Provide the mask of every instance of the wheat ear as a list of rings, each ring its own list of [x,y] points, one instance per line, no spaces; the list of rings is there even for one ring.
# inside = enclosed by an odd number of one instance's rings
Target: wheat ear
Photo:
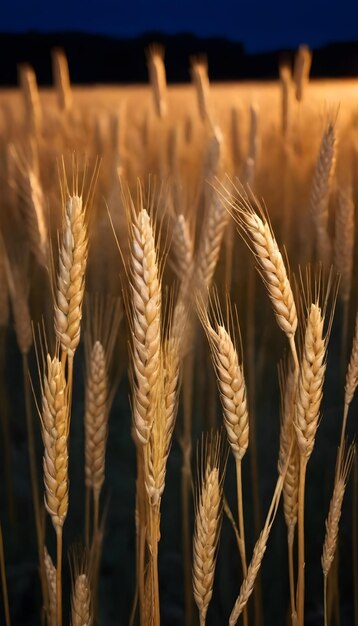
[[[262,532],[258,540],[255,545],[252,558],[248,568],[247,574],[241,586],[238,598],[237,599],[230,615],[229,622],[229,626],[235,626],[239,617],[244,609],[252,593],[257,575],[259,571],[264,555],[270,531],[270,527],[266,527]]]
[[[223,476],[220,461],[220,437],[215,437],[213,441],[203,444],[202,449],[201,469],[198,473],[198,483],[196,487],[195,516],[195,524],[193,542],[193,584],[194,596],[199,612],[201,626],[205,624],[207,611],[212,595],[216,561],[221,523],[222,513],[222,488]]]
[[[147,55],[148,69],[153,92],[156,115],[160,118],[164,118],[167,113],[167,96],[166,77],[164,61],[164,48],[157,44],[149,47]]]
[[[134,214],[131,230],[131,280],[132,302],[133,358],[134,385],[133,404],[134,426],[139,441],[143,444],[148,443],[154,417],[160,377],[161,319],[161,289],[154,234],[150,217],[146,210],[142,209],[138,214]]]
[[[240,365],[236,346],[229,333],[224,326],[217,296],[215,296],[215,329],[211,324],[204,308],[200,314],[210,345],[213,363],[215,368],[228,440],[235,459],[236,469],[238,520],[238,542],[244,579],[247,573],[244,520],[242,490],[241,463],[247,449],[249,441],[249,425],[246,389],[242,365]],[[244,614],[244,624],[248,624],[246,608]],[[231,307],[229,317],[233,320]]]
[[[205,123],[210,119],[209,106],[209,99],[210,87],[209,83],[207,62],[205,58],[193,58],[191,61],[191,73],[192,81],[195,87],[197,96],[198,109],[201,120]]]
[[[323,387],[326,364],[326,339],[323,334],[324,316],[318,303],[312,303],[309,309],[306,326],[297,392],[295,418],[294,424],[295,428],[300,457],[298,512],[298,553],[299,557],[298,568],[297,599],[297,626],[303,626],[304,622],[304,516],[305,480],[307,464],[313,449],[319,421],[320,407],[323,391]]]
[[[188,222],[183,214],[179,214],[173,226],[173,244],[177,265],[178,263],[178,274],[181,280],[185,280],[190,272],[193,258],[193,243]]]
[[[338,193],[338,203],[335,218],[334,260],[335,266],[341,277],[339,295],[344,303],[349,302],[351,286],[353,264],[354,242],[354,210],[353,191],[351,185],[340,189]]]
[[[85,573],[81,573],[75,578],[71,601],[71,626],[91,626],[93,622],[91,607],[91,600],[89,579]]]
[[[42,408],[41,419],[44,448],[43,468],[45,489],[45,506],[51,518],[56,533],[57,543],[56,580],[57,626],[62,626],[62,529],[68,510],[68,446],[69,424],[69,413],[66,382],[62,365],[56,356],[52,359],[47,354],[47,370],[42,385]]]
[[[348,366],[346,375],[345,390],[345,404],[350,405],[356,390],[358,383],[358,311],[356,314],[355,326],[355,330],[352,347],[350,359]]]
[[[308,82],[309,76],[312,60],[312,54],[309,48],[305,45],[301,45],[298,49],[295,59],[294,72],[294,80],[296,87],[296,98],[299,103],[303,100],[304,90]]]
[[[56,569],[46,547],[44,547],[44,561],[46,577],[48,593],[49,604],[48,609],[49,613],[48,616],[49,626],[56,626],[56,608],[57,604],[56,597]]]
[[[226,199],[228,206],[253,252],[260,272],[272,304],[278,325],[291,342],[295,334],[297,326],[297,313],[292,290],[283,259],[272,230],[262,211],[260,216],[254,209],[246,196],[242,195],[237,199]]]
[[[65,207],[63,219],[62,238],[59,253],[59,265],[58,269],[55,308],[55,331],[63,351],[72,359],[79,343],[81,326],[82,310],[85,282],[85,274],[88,252],[88,239],[86,215],[86,207],[83,203],[81,196],[75,195],[68,197]]]
[[[330,121],[324,131],[321,142],[312,181],[310,199],[310,208],[317,234],[318,259],[323,262],[324,266],[329,266],[331,257],[331,244],[328,230],[329,214],[329,199],[330,195],[332,178],[334,173],[336,156],[336,132],[334,122]]]
[[[54,82],[57,94],[58,104],[61,111],[70,111],[72,104],[72,96],[69,72],[68,64],[66,56],[63,50],[57,48],[52,50],[52,66]]]
[[[328,516],[326,520],[326,531],[321,560],[322,569],[324,578],[324,614],[325,626],[328,624],[327,607],[327,583],[328,575],[334,558],[338,540],[339,526],[343,501],[347,482],[352,465],[356,445],[352,444],[346,453],[344,449],[338,457],[333,492],[330,504]]]

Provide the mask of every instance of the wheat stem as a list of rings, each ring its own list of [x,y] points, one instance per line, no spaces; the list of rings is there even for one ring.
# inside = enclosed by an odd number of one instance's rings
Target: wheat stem
[[[299,484],[298,501],[298,568],[297,591],[297,597],[296,601],[297,609],[297,626],[304,626],[304,605],[305,583],[304,571],[305,565],[304,534],[304,515],[305,493],[305,480],[307,464],[307,459],[301,455],[300,458]]]
[[[56,532],[57,560],[56,563],[56,608],[57,622],[57,626],[62,626],[62,527],[57,525]]]
[[[11,626],[10,614],[8,597],[7,582],[6,577],[5,558],[3,540],[2,527],[0,522],[0,559],[1,581],[2,591],[5,622],[5,626]]]
[[[246,578],[247,574],[246,550],[245,543],[244,517],[243,512],[242,482],[241,468],[241,460],[236,457],[236,476],[237,490],[238,512],[239,545],[240,554],[243,574],[243,578]],[[244,609],[243,616],[244,626],[248,626],[248,617],[247,608],[246,605]]]

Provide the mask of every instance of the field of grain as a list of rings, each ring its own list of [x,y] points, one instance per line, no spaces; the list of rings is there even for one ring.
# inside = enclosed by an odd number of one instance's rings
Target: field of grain
[[[357,301],[358,85],[355,81],[308,81],[308,51],[300,50],[294,72],[284,65],[276,83],[209,84],[205,62],[193,61],[191,86],[167,86],[160,49],[153,48],[147,58],[151,85],[77,88],[69,84],[65,56],[54,54],[55,88],[39,90],[31,67],[20,67],[20,88],[0,92],[0,377],[1,455],[0,508],[1,623],[56,626],[218,624],[317,626],[358,624],[358,476],[354,439],[357,425],[358,335]]]

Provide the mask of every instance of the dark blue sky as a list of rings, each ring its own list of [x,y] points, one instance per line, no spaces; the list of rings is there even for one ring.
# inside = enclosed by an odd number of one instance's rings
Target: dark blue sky
[[[9,0],[0,0],[0,31],[5,32],[35,30],[46,31],[77,30],[123,36],[137,35],[149,30],[162,31],[167,33],[190,32],[203,36],[221,35],[243,42],[248,51],[256,51],[296,45],[304,43],[314,46],[334,41],[354,40],[358,38],[358,0],[280,0],[217,0],[213,2],[202,0],[174,0]]]

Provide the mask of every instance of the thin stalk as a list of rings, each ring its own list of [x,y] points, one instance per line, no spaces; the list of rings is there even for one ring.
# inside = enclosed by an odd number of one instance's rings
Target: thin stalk
[[[192,580],[191,543],[190,514],[191,490],[191,470],[190,466],[191,448],[192,403],[194,359],[194,351],[191,351],[186,358],[186,364],[183,369],[183,425],[182,448],[183,459],[182,464],[182,478],[181,483],[182,491],[181,495],[182,499],[182,530],[183,552],[184,589],[185,611],[185,625],[191,626],[192,622],[193,610]]]
[[[15,526],[15,507],[14,494],[13,479],[11,459],[11,452],[12,448],[11,441],[11,434],[9,422],[8,400],[5,379],[6,349],[6,328],[0,328],[0,386],[1,408],[0,415],[3,440],[3,447],[2,451],[4,462],[4,475],[6,488],[7,504],[7,508],[11,525]]]
[[[155,509],[151,508],[151,547],[150,554],[151,562],[152,590],[153,614],[154,620],[153,622],[154,626],[160,626],[160,611],[159,588],[158,561],[158,548],[159,526],[159,508],[155,507]]]
[[[243,508],[242,485],[242,473],[241,460],[236,459],[236,474],[237,492],[238,514],[239,543],[239,546],[243,575],[244,580],[247,576],[247,570],[246,553],[245,540],[244,519]],[[245,606],[243,613],[243,618],[244,626],[248,626],[248,617],[247,606]]]
[[[297,606],[297,626],[304,626],[304,605],[305,583],[305,576],[304,572],[305,564],[304,535],[304,511],[305,489],[305,481],[307,464],[307,460],[302,454],[300,458],[299,485],[298,504],[298,570],[297,593],[297,598],[296,602]]]
[[[33,506],[34,506],[35,523],[37,540],[39,564],[40,568],[40,577],[42,596],[45,606],[47,606],[47,590],[46,575],[44,565],[44,531],[41,519],[41,512],[39,496],[37,464],[36,459],[35,441],[32,416],[31,399],[31,392],[29,374],[28,354],[22,354],[23,376],[24,391],[25,401],[25,409],[27,433],[28,452],[29,456],[30,474]]]
[[[294,547],[294,527],[291,527],[288,532],[287,538],[288,544],[288,557],[289,579],[290,594],[291,616],[291,622],[292,626],[294,626],[296,622],[295,590],[294,569],[293,549]]]
[[[353,586],[354,608],[354,622],[355,626],[358,626],[358,465],[357,456],[355,454],[354,463],[353,498],[352,527],[353,565]]]
[[[57,622],[57,626],[62,626],[62,527],[57,527],[56,530],[57,552],[56,573],[56,608]]]
[[[99,521],[99,510],[100,492],[96,490],[93,494],[94,509],[93,514],[93,537],[97,537]]]
[[[327,576],[324,576],[324,626],[328,626],[327,606]]]
[[[6,576],[5,559],[3,542],[2,527],[0,522],[0,559],[1,577],[1,581],[3,600],[5,620],[5,626],[11,626],[11,625],[8,596],[7,583]]]
[[[259,536],[261,529],[261,512],[259,486],[259,475],[257,445],[256,430],[256,409],[254,388],[256,389],[255,347],[255,298],[256,286],[254,269],[251,263],[249,267],[247,294],[247,344],[248,366],[248,394],[250,414],[250,441],[249,454],[251,474],[251,489],[253,500],[253,511],[255,536]],[[261,578],[259,573],[257,577],[253,593],[254,599],[255,626],[261,626],[262,622],[262,603]]]

